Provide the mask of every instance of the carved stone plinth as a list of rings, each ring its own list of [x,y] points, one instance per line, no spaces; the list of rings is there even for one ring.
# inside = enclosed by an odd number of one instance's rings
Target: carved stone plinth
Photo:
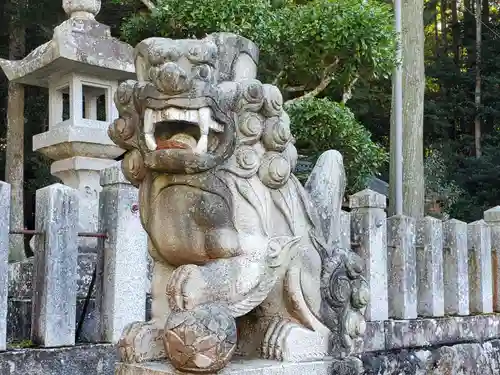
[[[235,359],[225,368],[217,373],[220,375],[293,375],[301,374],[316,375],[346,375],[355,374],[353,366],[358,366],[358,363],[354,364],[350,362],[346,361],[329,360],[295,363],[282,363],[266,360],[241,360]],[[116,368],[115,375],[179,375],[179,372],[171,365],[167,363],[150,362],[139,364],[130,364],[118,363]]]

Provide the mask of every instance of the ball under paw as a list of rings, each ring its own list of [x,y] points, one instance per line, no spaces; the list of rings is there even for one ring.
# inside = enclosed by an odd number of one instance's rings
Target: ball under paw
[[[176,369],[187,372],[205,373],[218,371],[227,365],[236,348],[237,336],[236,321],[224,307],[216,305],[203,305],[192,310],[172,313],[166,323],[164,337],[165,350],[170,361]]]

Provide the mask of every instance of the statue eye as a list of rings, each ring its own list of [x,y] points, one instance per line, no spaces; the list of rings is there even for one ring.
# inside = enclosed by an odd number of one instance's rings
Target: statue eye
[[[210,68],[209,66],[205,64],[206,65],[201,65],[198,70],[198,74],[201,79],[206,79],[209,77],[210,73]]]

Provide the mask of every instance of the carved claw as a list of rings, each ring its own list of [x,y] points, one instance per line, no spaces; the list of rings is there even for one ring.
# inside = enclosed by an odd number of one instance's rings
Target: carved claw
[[[179,266],[173,273],[166,290],[170,305],[173,310],[189,310],[203,303],[205,289],[205,283],[199,267],[192,264]]]
[[[283,353],[286,347],[286,340],[290,331],[295,328],[302,328],[297,324],[292,322],[288,319],[277,317],[275,317],[271,322],[265,335],[262,345],[261,353],[263,358],[267,359],[283,361]]]
[[[165,358],[165,352],[163,344],[163,328],[156,322],[153,321],[149,322],[136,322],[131,324],[126,327],[118,344],[118,348],[121,361],[127,363],[139,363],[154,360],[159,360]]]

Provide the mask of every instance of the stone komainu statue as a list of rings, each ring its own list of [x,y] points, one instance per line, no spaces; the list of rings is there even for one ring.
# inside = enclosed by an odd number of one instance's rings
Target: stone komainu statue
[[[137,362],[168,358],[176,368],[194,372],[213,372],[225,366],[233,354],[287,361],[311,360],[331,355],[341,358],[348,356],[365,326],[363,311],[368,301],[366,283],[362,275],[363,261],[352,252],[338,247],[338,217],[344,186],[335,187],[309,180],[308,193],[292,173],[297,162],[297,154],[280,90],[276,87],[256,80],[258,49],[251,41],[234,34],[217,33],[200,40],[145,39],[136,48],[136,81],[126,81],[119,86],[115,99],[120,116],[109,128],[110,139],[127,151],[122,162],[124,176],[139,188],[141,221],[150,238],[149,252],[154,260],[152,295],[152,321],[133,324],[126,328],[119,345],[122,361]],[[322,157],[313,174],[338,181],[344,176],[341,155],[331,150]],[[329,212],[316,213],[328,195],[334,203]]]

